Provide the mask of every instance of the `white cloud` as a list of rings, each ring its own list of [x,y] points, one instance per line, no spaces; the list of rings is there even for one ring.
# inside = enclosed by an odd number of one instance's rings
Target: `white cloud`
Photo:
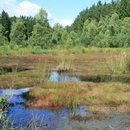
[[[53,19],[53,17],[51,13],[47,10],[46,10],[48,15],[48,19]]]
[[[28,2],[30,1],[25,0],[20,3],[16,3],[18,2],[15,0],[0,0],[0,11],[4,10],[8,12],[9,14],[9,15],[13,16],[14,15],[18,16],[22,15],[29,16],[33,16],[37,14],[41,7],[38,5],[34,3]]]
[[[16,10],[16,6],[17,8],[16,4],[16,0],[0,0],[0,12],[3,10],[7,11],[10,15],[14,13]]]
[[[35,16],[39,11],[41,7],[36,4],[30,2],[25,0],[26,1],[21,2],[18,6],[17,12],[16,13],[15,11],[16,15],[21,15],[21,14],[25,16]]]
[[[69,27],[73,22],[73,20],[69,19],[59,19],[56,17],[52,17],[52,19],[50,19],[50,23],[53,27],[55,23],[58,23],[65,27],[66,26],[68,25]]]
[[[21,3],[17,3],[17,0],[0,0],[0,11],[1,13],[3,9],[4,10],[11,16],[15,16],[13,15],[18,16],[22,15],[27,16],[35,16],[39,11],[41,7],[38,5],[34,3],[30,2],[27,0],[23,0]],[[49,21],[52,27],[55,23],[60,23],[62,26],[71,25],[73,21],[69,19],[59,19],[53,16],[52,15],[47,9],[48,17]]]
[[[63,19],[59,20],[59,22],[62,26],[66,26],[69,25],[69,26],[74,22],[72,20],[68,19]]]

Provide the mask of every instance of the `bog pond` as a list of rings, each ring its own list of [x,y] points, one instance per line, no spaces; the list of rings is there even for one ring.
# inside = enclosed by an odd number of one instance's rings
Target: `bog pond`
[[[88,107],[83,105],[78,107],[73,110],[68,110],[70,109],[64,108],[59,110],[43,109],[33,109],[25,107],[25,104],[27,100],[23,96],[24,93],[28,92],[28,91],[33,88],[24,88],[20,89],[1,89],[0,91],[0,95],[4,96],[10,103],[9,107],[9,111],[5,114],[8,119],[12,128],[17,129],[19,130],[21,127],[27,130],[32,130],[36,129],[41,130],[90,130],[88,129],[95,130],[119,130],[130,129],[130,115],[128,114],[113,114],[108,117],[98,120],[97,119],[93,120],[82,121],[78,121],[71,119],[71,115],[77,114],[83,116],[93,116],[93,113],[87,111]],[[73,81],[80,82],[81,78],[74,76],[68,76],[65,74],[59,74],[55,71],[54,70],[51,74],[50,79],[52,82],[62,82]]]

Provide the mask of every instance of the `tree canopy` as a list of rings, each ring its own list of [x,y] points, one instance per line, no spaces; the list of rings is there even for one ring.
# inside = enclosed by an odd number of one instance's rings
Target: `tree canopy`
[[[130,1],[128,0],[112,0],[112,2],[110,3],[103,3],[100,1],[96,4],[93,5],[89,8],[87,8],[80,12],[76,19],[74,21],[72,25],[64,27],[58,23],[57,23],[52,27],[49,23],[47,12],[43,9],[40,10],[38,14],[34,17],[30,17],[22,16],[18,17],[14,16],[13,17],[9,17],[8,13],[3,10],[1,14],[0,15],[0,47],[4,44],[9,44],[10,42],[18,45],[24,47],[28,46],[44,48],[51,48],[59,46],[71,47],[78,46],[83,46],[88,47],[92,46],[101,47],[130,47]]]

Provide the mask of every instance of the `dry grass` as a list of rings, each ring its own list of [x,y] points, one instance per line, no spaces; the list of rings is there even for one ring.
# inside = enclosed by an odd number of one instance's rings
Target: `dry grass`
[[[62,84],[54,83],[48,83],[42,84],[44,85],[39,88],[35,90],[36,89],[33,89],[29,92],[27,96],[31,97],[32,98],[37,100],[35,100],[36,102],[31,105],[35,108],[56,108],[67,107],[72,108],[77,106],[78,104],[79,106],[78,98],[80,98],[76,96],[77,92],[78,92],[77,87],[79,85],[73,82],[70,82],[66,83],[60,83]],[[68,90],[72,89],[71,90],[73,89],[73,93],[72,91],[69,92]]]
[[[117,54],[119,55],[113,55],[115,56],[111,55],[109,59],[109,60],[106,61],[106,65],[111,74],[115,74],[120,75],[125,74],[129,74],[130,70],[130,59],[128,53],[124,52],[122,53]]]
[[[74,115],[70,117],[72,118],[70,119],[75,120],[82,121],[95,120],[99,120],[105,117],[104,115],[100,115],[86,116]]]
[[[11,67],[16,65],[19,67],[31,68],[32,70],[20,72],[7,73],[3,75],[0,75],[0,88],[9,88],[13,79],[14,87],[16,88],[25,87],[29,87],[33,86],[34,88],[26,95],[33,100],[29,106],[36,108],[51,108],[68,107],[72,109],[80,105],[95,105],[102,106],[115,107],[121,111],[128,111],[130,110],[125,108],[130,105],[130,86],[126,84],[120,83],[88,83],[84,82],[76,83],[78,82],[55,83],[45,83],[49,77],[49,72],[52,68],[56,68],[59,60],[61,64],[61,60],[60,60],[62,56],[54,55],[53,56],[49,54],[50,55],[30,55],[26,56],[4,57],[0,57],[0,66],[6,66]],[[63,58],[72,62],[67,62],[70,64],[72,63],[74,67],[75,75],[86,77],[88,76],[93,77],[96,75],[102,76],[103,75],[110,75],[110,73],[104,64],[105,64],[107,58],[107,62],[111,61],[111,54],[104,52],[89,52],[91,53],[79,54],[70,54]],[[126,74],[119,78],[129,79],[130,75]],[[107,111],[102,109],[101,109],[101,111]],[[117,56],[114,53],[113,56]],[[71,75],[73,73],[67,73]]]
[[[99,105],[94,105],[89,107],[89,112],[91,112],[97,115],[104,115],[108,116],[109,115],[111,111],[109,107],[107,106],[102,106],[104,105],[100,106],[102,105],[97,106]]]
[[[118,112],[123,113],[130,113],[130,105],[126,104],[122,104],[124,105],[120,105],[117,109]]]
[[[56,69],[59,73],[64,72],[72,72],[74,69],[73,59],[71,56],[71,58],[68,56],[66,56],[68,55],[63,53],[58,56],[59,57],[58,60],[58,64],[56,68]]]
[[[8,88],[7,82],[9,81],[9,83],[11,78],[14,74],[17,78],[16,79],[16,87],[18,88],[23,87],[34,86],[40,81],[36,81],[40,79],[38,75],[37,68],[39,65],[39,61],[44,67],[45,63],[47,67],[49,65],[50,70],[51,69],[56,68],[60,63],[62,64],[60,68],[63,68],[64,69],[60,69],[61,70],[66,70],[64,68],[68,68],[66,69],[69,70],[73,70],[75,75],[83,77],[91,77],[100,76],[102,77],[107,75],[111,77],[110,71],[108,69],[105,65],[107,59],[108,62],[111,61],[111,54],[103,52],[92,52],[94,53],[89,52],[91,53],[79,54],[73,54],[63,55],[65,54],[53,55],[53,56],[49,54],[47,55],[32,55],[20,56],[0,57],[0,66],[8,67],[12,67],[16,66],[19,68],[23,68],[34,69],[29,71],[16,73],[8,73],[4,75],[0,75],[0,88],[4,88],[4,87]],[[128,75],[120,75],[122,76],[118,78],[129,81],[130,75],[126,74]],[[68,63],[63,64],[64,59]],[[72,73],[71,71],[67,74],[71,75]],[[42,72],[41,77],[45,77]],[[67,66],[67,67],[64,67],[64,65]],[[62,60],[62,56],[64,56],[63,58]]]
[[[33,99],[33,100],[30,105],[29,103],[28,105],[34,108],[61,108],[63,107],[74,108],[80,105],[86,105],[95,106],[96,104],[96,107],[90,107],[90,111],[96,112],[99,113],[101,112],[106,114],[109,113],[108,107],[112,107],[119,108],[123,105],[130,105],[130,91],[125,92],[130,88],[130,86],[129,85],[118,83],[97,83],[99,84],[93,83],[89,83],[81,82],[83,83],[71,82],[67,82],[65,83],[46,83],[40,86],[42,87],[38,88],[35,88],[30,91],[26,96],[29,98],[27,99]],[[107,106],[101,109],[99,106]]]
[[[39,86],[39,84],[48,80],[50,75],[50,66],[51,66],[49,62],[44,59],[45,58],[44,56],[41,58],[36,59],[34,55],[33,59],[31,56],[28,62],[28,57],[24,57],[22,58],[24,59],[20,58],[21,59],[21,63],[19,62],[20,63],[16,65],[16,64],[14,65],[14,62],[17,61],[14,56],[14,59],[10,57],[12,59],[8,59],[9,60],[5,61],[10,63],[5,63],[7,68],[8,67],[13,68],[15,65],[16,69],[17,67],[20,68],[24,68],[22,67],[27,68],[31,70],[23,71],[19,72],[15,71],[9,73],[3,74],[5,75],[0,75],[0,88],[10,88],[10,84],[13,80],[14,84],[14,88],[30,87],[37,86],[35,85]],[[2,62],[7,59],[6,58],[2,58]],[[4,66],[4,63],[2,64],[1,62],[2,66]],[[51,63],[51,59],[49,59],[50,61]],[[23,63],[24,62],[26,63]]]

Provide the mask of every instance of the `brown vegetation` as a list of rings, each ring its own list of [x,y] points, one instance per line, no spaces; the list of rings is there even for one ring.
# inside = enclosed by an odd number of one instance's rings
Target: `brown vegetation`
[[[33,99],[33,100],[30,105],[29,103],[28,105],[34,108],[61,108],[63,107],[74,108],[80,105],[89,105],[93,107],[90,107],[90,111],[94,113],[99,113],[101,112],[105,114],[109,113],[109,111],[108,107],[114,107],[120,110],[120,112],[124,108],[120,106],[129,105],[130,105],[130,91],[125,92],[127,91],[125,90],[129,90],[130,86],[126,84],[118,83],[93,83],[89,83],[83,82],[79,83],[75,82],[68,82],[64,83],[46,83],[41,85],[41,87],[32,89],[27,95],[28,99]],[[102,107],[102,110],[100,106],[105,106],[107,107]],[[127,111],[123,110],[125,111],[123,112],[128,112],[128,108]]]
[[[28,103],[29,107],[38,108],[58,108],[67,107],[72,109],[80,105],[88,105],[92,106],[94,105],[110,107],[116,107],[119,112],[129,112],[130,98],[130,88],[128,84],[122,83],[117,83],[109,82],[108,83],[109,79],[123,79],[129,81],[130,74],[115,75],[111,74],[107,68],[105,64],[106,60],[111,60],[111,54],[103,52],[92,52],[84,54],[71,54],[67,55],[63,60],[68,61],[72,61],[66,63],[72,63],[74,67],[73,74],[83,78],[89,77],[93,79],[97,76],[97,77],[102,79],[104,76],[108,77],[107,83],[103,82],[102,83],[80,82],[53,83],[48,81],[50,74],[51,69],[55,69],[59,64],[60,60],[62,64],[61,56],[55,55],[32,55],[26,56],[4,57],[0,57],[0,67],[4,66],[11,67],[15,66],[21,68],[19,67],[31,68],[31,70],[18,72],[7,73],[3,75],[0,75],[0,88],[10,88],[15,87],[13,88],[28,87],[34,87],[30,92],[26,94],[26,97],[31,100]],[[107,109],[98,109],[98,107],[93,108],[95,109],[90,109],[91,112],[98,112],[103,111],[107,113]],[[72,75],[72,72],[68,72],[67,75]]]

